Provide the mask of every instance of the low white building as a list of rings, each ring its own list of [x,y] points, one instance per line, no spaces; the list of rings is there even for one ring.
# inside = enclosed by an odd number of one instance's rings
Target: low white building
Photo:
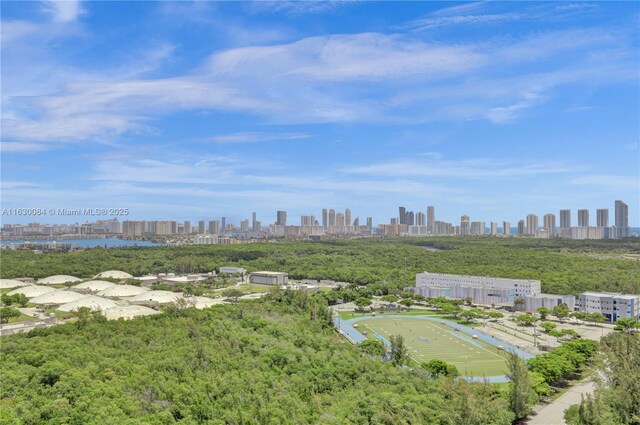
[[[283,272],[261,271],[251,273],[250,281],[255,284],[272,285],[287,285],[288,281],[288,274]]]
[[[528,295],[541,293],[541,282],[537,280],[516,279],[465,275],[442,274],[425,272],[416,275],[416,287],[411,289],[416,293],[429,298],[441,296],[456,299],[464,299],[471,296],[473,304],[489,305],[494,304],[499,305],[512,304],[516,298],[523,298]]]
[[[219,272],[221,273],[234,274],[241,274],[246,273],[247,270],[243,268],[237,267],[225,266],[223,266],[219,268]]]
[[[576,303],[575,300],[575,296],[571,295],[560,295],[539,293],[541,294],[533,294],[524,296],[525,305],[524,310],[530,312],[535,313],[539,307],[544,307],[550,310],[559,305],[566,304],[570,311],[574,311]]]
[[[600,292],[584,292],[579,295],[576,306],[576,311],[587,313],[600,313],[604,315],[609,322],[614,322],[621,318],[631,318],[640,319],[640,295],[630,295],[618,293]]]

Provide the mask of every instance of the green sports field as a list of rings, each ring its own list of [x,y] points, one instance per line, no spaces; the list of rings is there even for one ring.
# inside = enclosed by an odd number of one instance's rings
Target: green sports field
[[[456,366],[462,376],[494,376],[506,374],[507,368],[505,359],[506,354],[491,345],[478,340],[472,339],[471,335],[458,331],[444,324],[437,322],[418,319],[409,317],[403,318],[385,318],[373,319],[359,322],[359,331],[367,330],[369,337],[376,333],[388,340],[391,335],[400,335],[404,337],[411,358],[419,363],[433,359],[442,359]]]

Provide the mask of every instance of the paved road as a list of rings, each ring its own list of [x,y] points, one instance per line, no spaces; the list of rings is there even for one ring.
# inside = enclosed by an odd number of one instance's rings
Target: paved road
[[[586,381],[575,386],[553,402],[547,405],[540,406],[536,409],[537,415],[531,418],[527,423],[529,425],[564,425],[564,411],[572,405],[581,403],[581,394],[592,394],[595,388],[595,384],[591,381]]]

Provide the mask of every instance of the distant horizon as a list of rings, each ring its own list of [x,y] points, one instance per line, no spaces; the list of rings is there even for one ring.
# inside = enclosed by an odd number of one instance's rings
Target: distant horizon
[[[208,2],[0,2],[2,31],[0,199],[2,208],[129,208],[129,220],[208,220],[224,216],[236,223],[256,211],[264,224],[275,222],[276,210],[287,210],[291,217],[313,214],[319,218],[322,208],[349,209],[363,221],[370,215],[376,223],[388,223],[400,206],[419,212],[434,204],[437,219],[456,224],[464,213],[474,221],[516,222],[532,212],[540,217],[566,208],[590,210],[594,224],[596,208],[607,208],[613,225],[615,198],[629,204],[629,225],[640,227],[640,5],[636,2]],[[2,224],[44,220],[36,216],[22,218],[2,216]],[[68,222],[95,218],[55,218]]]
[[[278,210],[274,210],[272,216],[267,216],[267,222],[258,211],[250,211],[246,216],[238,215],[225,215],[201,217],[168,216],[140,218],[133,215],[109,216],[88,216],[84,215],[76,216],[45,215],[37,216],[2,216],[1,224],[17,224],[24,225],[34,222],[42,224],[67,224],[93,222],[100,220],[109,220],[116,218],[120,221],[175,221],[181,223],[185,221],[191,221],[194,226],[201,220],[207,221],[220,220],[224,217],[226,222],[239,225],[242,220],[249,220],[251,225],[252,213],[256,212],[257,220],[261,222],[262,226],[267,226],[276,222],[276,214]],[[492,221],[498,223],[501,230],[503,221],[509,221],[512,229],[517,229],[517,221],[526,220],[527,214],[534,214],[538,216],[541,229],[543,216],[549,213],[556,215],[556,227],[559,227],[559,209],[554,212],[537,213],[529,212],[515,219],[485,219],[474,217],[472,213],[463,213],[453,219],[442,218],[438,216],[438,207],[434,205],[435,215],[435,220],[447,222],[454,225],[459,224],[462,215],[468,215],[471,221],[484,221],[487,225]],[[279,211],[287,211],[287,225],[300,225],[301,216],[313,215],[318,222],[322,225],[322,207],[316,212],[309,212],[293,215],[285,209]],[[365,226],[368,215],[358,215],[351,209],[351,220],[360,219],[360,224]],[[615,226],[615,208],[599,207],[609,210],[609,227]],[[562,208],[571,210],[571,221],[572,227],[577,227],[577,213],[578,209]],[[596,209],[589,211],[589,226],[596,226]],[[389,224],[393,216],[376,221],[376,216],[372,215],[374,225],[383,224]],[[412,210],[407,207],[407,211],[426,213],[426,207],[422,210]],[[629,216],[629,228],[640,228],[640,225],[633,225]],[[348,207],[344,209],[333,208],[336,213],[343,213]],[[7,208],[0,208],[0,211],[6,212]]]

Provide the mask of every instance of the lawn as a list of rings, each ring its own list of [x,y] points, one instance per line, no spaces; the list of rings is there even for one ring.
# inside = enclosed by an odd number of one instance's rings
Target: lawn
[[[434,315],[441,316],[441,313],[435,311],[423,310],[418,310],[398,312],[389,309],[386,313],[380,313],[378,312],[374,315],[383,317],[385,314],[415,316],[424,316],[428,315],[430,316]],[[350,311],[344,311],[340,313],[341,319],[350,319],[360,317],[369,317],[375,314],[369,313],[365,313]],[[448,321],[452,319],[447,318]]]
[[[260,293],[268,292],[273,286],[268,285],[252,284],[242,284],[237,287],[237,289],[243,292],[247,292]]]
[[[456,366],[461,374],[465,376],[492,376],[503,375],[507,370],[505,359],[507,354],[490,345],[478,340],[474,340],[471,336],[440,323],[408,317],[404,318],[386,318],[372,319],[360,322],[360,331],[367,330],[370,335],[377,334],[388,340],[391,335],[402,335],[409,350],[409,355],[415,362],[420,363],[433,359],[442,359]]]

